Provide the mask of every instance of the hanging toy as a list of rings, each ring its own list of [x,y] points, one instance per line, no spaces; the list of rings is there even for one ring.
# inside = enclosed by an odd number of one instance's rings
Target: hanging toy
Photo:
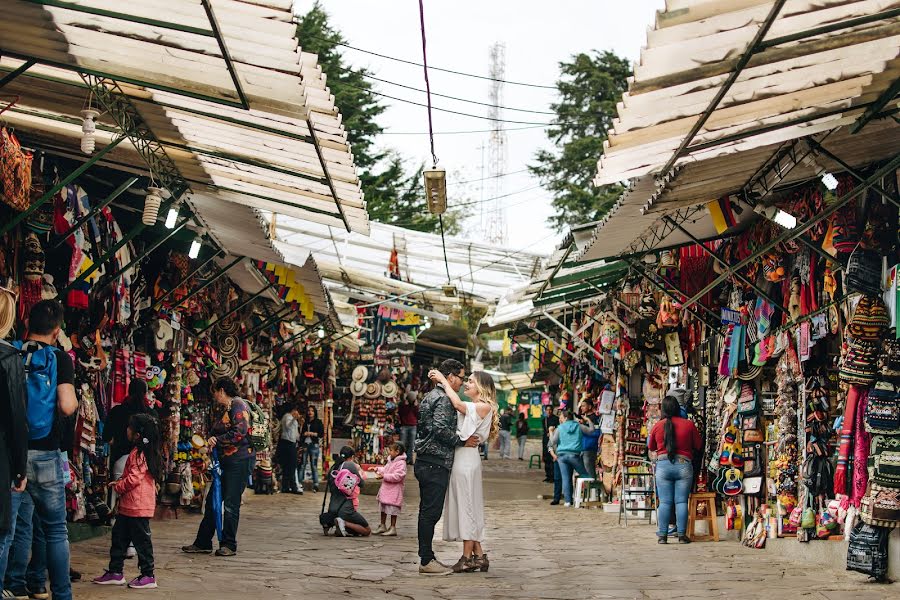
[[[781,282],[785,279],[786,273],[783,263],[783,257],[777,253],[767,253],[763,259],[763,270],[766,280],[775,283]]]

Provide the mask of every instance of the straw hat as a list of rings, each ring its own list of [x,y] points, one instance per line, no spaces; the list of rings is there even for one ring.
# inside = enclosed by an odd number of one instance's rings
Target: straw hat
[[[360,365],[355,367],[352,373],[352,380],[358,382],[365,382],[368,378],[368,370],[364,365]]]
[[[392,379],[382,384],[382,395],[387,398],[395,398],[399,391],[397,384]]]
[[[375,399],[380,397],[382,392],[381,384],[376,382],[368,384],[366,388],[365,397],[368,399]]]
[[[0,288],[0,338],[5,338],[15,325],[16,317],[16,298],[12,293],[4,288]]]
[[[351,394],[355,397],[363,396],[366,391],[366,384],[362,381],[351,381],[350,388]]]

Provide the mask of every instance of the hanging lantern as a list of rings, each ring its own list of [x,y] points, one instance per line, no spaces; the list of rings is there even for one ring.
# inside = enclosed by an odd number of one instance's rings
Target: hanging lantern
[[[99,111],[92,109],[85,109],[80,113],[83,118],[82,128],[81,151],[85,154],[93,154],[95,147],[95,137],[96,125],[94,119],[100,115]]]
[[[156,223],[162,199],[162,189],[160,188],[151,186],[147,188],[147,194],[145,201],[142,217],[142,223],[147,226],[151,226]]]
[[[429,212],[435,215],[441,215],[447,210],[446,172],[445,169],[433,168],[424,170],[424,179],[426,195],[426,200]]]

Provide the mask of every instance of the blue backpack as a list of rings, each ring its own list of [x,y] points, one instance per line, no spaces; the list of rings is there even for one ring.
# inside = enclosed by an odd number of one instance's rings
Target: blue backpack
[[[29,429],[29,440],[35,440],[42,439],[50,435],[56,415],[57,405],[57,363],[56,350],[51,346],[43,346],[35,342],[16,341],[13,345],[21,352],[24,360],[26,376],[27,406],[27,414]]]

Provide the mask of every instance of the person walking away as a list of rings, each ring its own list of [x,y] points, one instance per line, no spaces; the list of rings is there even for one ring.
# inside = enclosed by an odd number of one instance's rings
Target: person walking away
[[[419,411],[417,401],[417,393],[410,389],[406,394],[398,410],[400,422],[400,440],[406,449],[407,461],[408,464],[413,464],[413,456],[419,415]]]
[[[350,535],[365,537],[371,535],[372,531],[367,521],[358,511],[353,501],[354,495],[358,496],[358,491],[362,483],[362,471],[353,459],[355,451],[352,447],[346,446],[341,449],[340,454],[341,463],[328,475],[327,484],[330,497],[328,511],[320,515],[320,523],[323,528],[324,535],[328,535],[331,528],[335,527],[335,537],[346,537]]]
[[[310,467],[314,493],[319,491],[318,482],[319,482],[318,461],[320,454],[320,442],[324,437],[324,424],[318,417],[317,408],[309,405],[305,423],[302,428],[299,443],[302,443],[302,454],[298,471],[300,483],[299,493],[303,494],[303,478],[307,463]]]
[[[419,421],[415,446],[416,458],[414,472],[420,488],[420,502],[417,531],[420,562],[419,573],[425,575],[448,575],[453,571],[437,561],[433,549],[434,528],[442,515],[456,448],[460,443],[457,434],[457,416],[443,384],[438,384],[424,396],[419,406]],[[442,362],[438,369],[447,379],[447,386],[458,392],[465,380],[465,368],[458,360],[449,359]],[[479,443],[477,436],[473,436],[464,443],[468,447],[477,447]]]
[[[499,448],[500,458],[511,458],[511,440],[512,418],[510,409],[508,407],[503,410],[501,417],[500,415],[499,434]]]
[[[516,437],[518,444],[518,459],[523,462],[525,454],[527,439],[529,432],[529,426],[525,414],[519,411],[515,426],[516,430]]]
[[[397,442],[388,447],[389,460],[384,466],[376,468],[377,477],[382,481],[377,498],[380,506],[381,518],[380,524],[372,533],[387,536],[397,536],[396,523],[402,509],[406,474],[407,476],[406,450],[402,443]],[[390,527],[386,527],[387,516],[391,517]]]
[[[296,407],[292,407],[281,419],[281,433],[276,452],[282,475],[282,484],[281,489],[282,493],[299,493],[297,485],[297,443],[300,434],[299,430],[301,417],[299,411]]]
[[[125,585],[124,568],[127,549],[133,544],[137,552],[140,575],[127,584],[131,589],[153,589],[157,587],[154,569],[154,561],[150,522],[155,513],[157,484],[163,481],[165,473],[165,464],[162,454],[162,445],[158,423],[152,416],[140,413],[132,416],[127,427],[127,436],[133,447],[128,456],[122,476],[108,484],[119,496],[118,512],[112,532],[109,564],[105,573],[94,579],[93,583],[101,585]]]
[[[44,300],[32,306],[27,323],[28,333],[25,340],[13,344],[20,352],[20,358],[24,363],[28,429],[28,454],[26,470],[27,483],[24,493],[13,495],[10,528],[3,543],[3,554],[8,556],[4,584],[14,597],[48,598],[43,580],[26,582],[26,570],[37,577],[49,573],[51,591],[55,600],[70,600],[72,596],[69,574],[69,545],[66,524],[65,487],[60,441],[62,433],[62,416],[70,416],[78,409],[78,402],[74,386],[74,365],[68,354],[55,347],[64,320],[64,308],[56,300]],[[33,529],[36,525],[42,533],[41,537],[34,536]],[[33,549],[33,540],[40,546]]]
[[[206,446],[217,451],[221,469],[221,483],[224,512],[223,517],[223,536],[215,556],[227,557],[234,556],[237,550],[236,538],[239,522],[242,495],[248,482],[247,474],[251,458],[254,454],[249,441],[249,408],[244,400],[239,397],[237,385],[231,378],[221,378],[212,384],[211,390],[214,403],[213,420]],[[183,552],[191,554],[208,554],[212,552],[212,539],[216,531],[215,511],[219,508],[213,506],[213,493],[208,493],[204,513],[193,544],[181,547]]]
[[[544,463],[545,476],[544,483],[552,483],[554,480],[554,466],[555,460],[551,455],[549,451],[549,433],[551,428],[557,428],[560,422],[559,417],[554,412],[554,408],[551,404],[546,407],[546,412],[542,420],[542,427],[543,431],[542,442],[542,455]]]
[[[550,445],[556,447],[555,453],[553,457],[558,463],[562,482],[563,493],[566,507],[571,506],[573,499],[573,473],[577,472],[581,477],[589,477],[582,458],[583,436],[593,431],[593,423],[589,420],[579,417],[575,418],[571,411],[562,411],[560,418],[560,424],[554,433]]]
[[[582,456],[584,467],[589,477],[597,479],[597,460],[599,449],[599,445],[602,432],[599,427],[599,418],[593,412],[593,406],[587,401],[581,403],[580,408],[580,412],[583,419],[591,421],[594,428],[590,433],[584,433],[583,437]]]
[[[656,453],[655,475],[659,505],[657,518],[658,528],[658,543],[667,544],[667,530],[673,510],[676,516],[676,532],[680,543],[691,543],[686,534],[688,515],[688,501],[693,479],[692,459],[702,450],[702,441],[698,430],[692,421],[679,416],[681,411],[678,400],[673,395],[667,395],[662,402],[662,419],[655,424],[650,433],[648,449],[651,453]]]
[[[16,296],[10,289],[0,287],[0,592],[3,592],[3,579],[5,575],[9,549],[12,537],[8,535],[17,517],[13,513],[14,497],[17,507],[21,502],[21,498],[26,486],[26,474],[28,459],[28,427],[26,404],[25,370],[18,350],[4,339],[11,332],[16,320]]]
[[[562,495],[562,477],[559,466],[557,448],[556,442],[558,441],[558,436],[555,440],[553,435],[557,427],[550,427],[550,445],[548,449],[551,456],[554,477],[553,478],[554,491],[552,500],[550,504],[555,507],[561,503]]]

